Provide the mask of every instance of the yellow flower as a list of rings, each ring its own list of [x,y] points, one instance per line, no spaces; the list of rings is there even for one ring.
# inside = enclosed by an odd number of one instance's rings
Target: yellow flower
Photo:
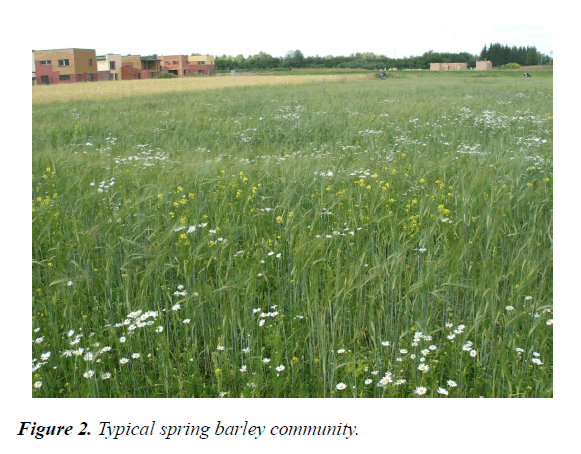
[[[159,193],[161,194],[157,194],[157,198],[161,200],[163,199],[163,194]]]
[[[279,224],[283,222],[283,220],[282,216],[277,216],[276,218],[276,222]]]

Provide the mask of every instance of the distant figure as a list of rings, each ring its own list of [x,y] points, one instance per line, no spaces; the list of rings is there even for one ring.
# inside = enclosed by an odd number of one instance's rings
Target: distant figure
[[[523,77],[528,78],[532,77],[531,76],[531,74],[529,73],[525,73],[524,72]]]
[[[385,79],[385,73],[383,69],[380,69],[379,74],[379,79]]]

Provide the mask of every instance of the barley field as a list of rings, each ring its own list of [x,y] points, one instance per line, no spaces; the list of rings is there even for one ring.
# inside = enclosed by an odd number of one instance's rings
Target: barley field
[[[289,73],[281,74],[272,73],[271,75],[259,75],[249,77],[243,74],[233,77],[223,75],[212,77],[188,77],[172,79],[149,79],[111,82],[107,81],[96,84],[78,83],[73,84],[41,85],[33,87],[32,96],[32,104],[60,101],[131,97],[136,96],[148,96],[165,93],[176,93],[235,87],[246,87],[268,85],[289,85],[309,83],[317,81],[324,81],[328,82],[337,81],[357,80],[375,78],[375,74],[346,74],[338,75],[334,74],[308,75],[294,76]]]
[[[388,80],[351,80],[342,76],[290,76],[284,81],[243,78],[142,81],[33,88],[32,131],[32,397],[399,397],[426,398],[553,397],[552,205],[553,169],[553,73],[537,73],[527,80],[514,72],[486,73],[407,73]]]

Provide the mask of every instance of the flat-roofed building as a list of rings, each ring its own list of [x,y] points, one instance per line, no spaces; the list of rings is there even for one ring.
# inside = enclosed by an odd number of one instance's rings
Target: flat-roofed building
[[[208,55],[192,55],[188,57],[188,66],[190,66],[192,71],[202,74],[211,75],[215,74],[215,57]]]
[[[491,70],[492,68],[492,63],[490,60],[487,60],[483,61],[477,61],[476,64],[476,70]]]
[[[117,81],[121,79],[121,73],[122,59],[120,54],[107,54],[105,55],[97,56],[97,62],[99,73],[107,71],[109,72],[109,80]]]
[[[126,55],[121,57],[121,66],[126,69],[121,71],[121,76],[123,80],[155,78],[161,72],[160,59],[156,56]]]
[[[60,49],[33,51],[37,81],[42,85],[62,83],[68,83],[94,81],[98,81],[98,72],[96,54],[94,49],[86,49],[70,48],[68,49]]]
[[[430,63],[430,70],[433,71],[442,71],[446,70],[450,71],[459,70],[468,70],[468,68],[467,63]]]
[[[185,76],[193,74],[200,74],[211,75],[215,74],[215,64],[214,57],[207,55],[195,55],[191,56],[181,55],[164,55],[160,57],[161,71],[172,73],[178,76]]]

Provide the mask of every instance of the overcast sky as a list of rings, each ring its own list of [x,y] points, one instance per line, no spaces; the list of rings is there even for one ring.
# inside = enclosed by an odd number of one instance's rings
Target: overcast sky
[[[467,52],[479,54],[483,46],[492,42],[520,46],[535,45],[539,51],[548,54],[553,48],[553,13],[535,7],[536,1],[520,2],[492,0],[485,2],[449,1],[418,1],[394,4],[391,0],[339,1],[298,0],[281,2],[258,0],[201,2],[180,0],[163,2],[155,0],[151,2],[112,3],[108,9],[105,3],[67,4],[66,8],[58,6],[47,8],[29,18],[31,48],[36,50],[74,47],[95,49],[98,54],[112,53],[131,54],[190,54],[194,52],[215,55],[251,55],[263,51],[275,56],[284,56],[287,51],[299,49],[306,55],[347,55],[357,52],[372,52],[393,57],[420,55],[429,50],[440,52]]]

